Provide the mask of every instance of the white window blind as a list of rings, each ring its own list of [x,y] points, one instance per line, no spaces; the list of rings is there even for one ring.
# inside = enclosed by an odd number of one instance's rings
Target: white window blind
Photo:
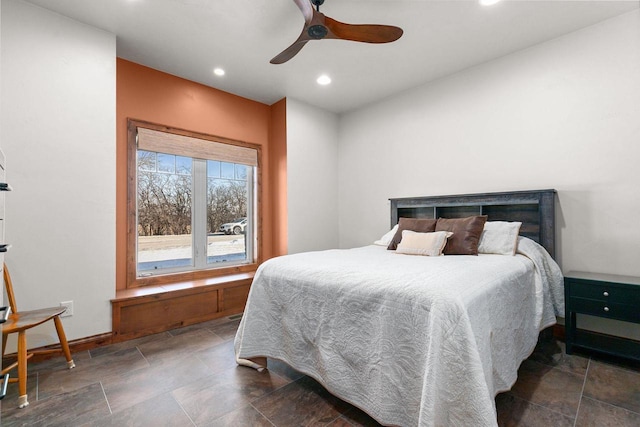
[[[137,129],[138,135],[138,149],[148,151],[164,153],[201,159],[214,160],[251,166],[258,166],[258,157],[256,149],[232,144],[218,142],[192,137],[138,127]]]

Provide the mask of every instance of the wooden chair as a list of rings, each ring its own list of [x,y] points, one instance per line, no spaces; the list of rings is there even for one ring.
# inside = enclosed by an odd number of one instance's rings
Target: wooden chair
[[[1,375],[5,374],[16,367],[18,371],[18,379],[13,378],[8,382],[18,382],[19,390],[18,407],[23,408],[29,404],[27,397],[27,361],[35,354],[44,354],[59,353],[60,349],[55,349],[27,352],[26,330],[27,330],[50,320],[54,322],[61,346],[67,361],[67,366],[70,370],[75,367],[70,351],[60,316],[66,309],[65,307],[54,307],[20,312],[17,307],[11,279],[6,264],[3,264],[4,281],[11,311],[6,323],[2,324],[2,356],[4,356],[8,334],[18,333],[17,361],[2,370]]]

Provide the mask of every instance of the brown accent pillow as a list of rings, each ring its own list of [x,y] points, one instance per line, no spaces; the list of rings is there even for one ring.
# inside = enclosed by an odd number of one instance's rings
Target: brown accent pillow
[[[487,218],[486,214],[481,216],[475,216],[464,218],[438,218],[435,231],[449,231],[454,233],[448,240],[443,252],[446,255],[477,255],[479,240],[483,230]]]
[[[398,229],[396,233],[390,243],[387,249],[390,250],[396,250],[397,246],[402,239],[402,231],[407,230],[424,233],[429,232],[434,232],[436,227],[437,220],[435,219],[402,218],[399,218]]]

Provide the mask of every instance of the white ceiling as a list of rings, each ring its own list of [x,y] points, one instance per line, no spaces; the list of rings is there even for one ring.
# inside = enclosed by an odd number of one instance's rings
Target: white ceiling
[[[507,0],[490,7],[481,7],[476,0],[326,0],[320,11],[341,22],[397,25],[405,30],[402,38],[394,43],[377,45],[337,40],[311,41],[293,59],[283,65],[271,65],[269,60],[292,43],[301,32],[304,20],[293,0],[27,0],[32,3],[117,35],[117,53],[119,57],[267,104],[289,97],[338,113],[348,111],[438,78],[517,51],[638,8],[639,0],[569,1]],[[322,73],[328,73],[334,82],[324,88],[314,81]],[[224,77],[213,76],[212,69],[219,66],[227,70]]]

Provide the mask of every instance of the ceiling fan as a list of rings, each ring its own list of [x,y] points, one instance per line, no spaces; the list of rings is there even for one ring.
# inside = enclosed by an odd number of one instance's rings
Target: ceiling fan
[[[293,0],[302,12],[305,22],[302,32],[294,43],[272,59],[269,63],[276,64],[281,64],[293,58],[309,40],[332,39],[339,39],[370,43],[386,43],[395,41],[402,36],[403,30],[398,27],[385,25],[351,24],[346,24],[325,16],[319,9],[325,0]]]

